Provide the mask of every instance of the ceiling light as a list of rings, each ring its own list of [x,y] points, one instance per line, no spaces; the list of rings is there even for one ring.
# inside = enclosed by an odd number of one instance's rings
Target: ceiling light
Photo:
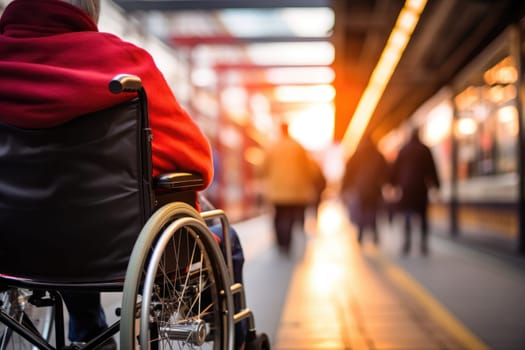
[[[358,104],[342,140],[343,152],[348,156],[352,155],[361,137],[364,132],[373,113],[403,53],[417,23],[420,15],[423,9],[426,4],[426,0],[407,0],[397,19],[396,24],[391,33],[386,45]]]

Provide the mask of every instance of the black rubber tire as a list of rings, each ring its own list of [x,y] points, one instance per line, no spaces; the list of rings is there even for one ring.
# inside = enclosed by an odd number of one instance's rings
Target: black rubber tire
[[[269,350],[271,349],[269,340],[268,336],[264,333],[260,333],[252,340],[247,343],[246,350]]]

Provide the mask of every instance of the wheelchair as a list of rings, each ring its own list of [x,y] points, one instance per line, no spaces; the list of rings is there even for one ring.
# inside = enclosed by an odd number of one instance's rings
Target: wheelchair
[[[119,319],[80,349],[96,349],[120,331],[120,349],[234,349],[235,326],[241,322],[249,324],[245,349],[270,349],[268,338],[264,333],[256,334],[253,311],[247,307],[242,284],[233,282],[232,258],[228,219],[220,208],[198,213],[196,188],[203,184],[201,179],[193,173],[181,172],[165,174],[152,179],[151,148],[151,131],[148,124],[147,97],[139,77],[118,74],[108,85],[112,93],[137,92],[135,99],[101,111],[79,117],[62,125],[46,129],[24,129],[0,123],[0,345],[0,349],[33,349],[60,350],[66,347],[62,292],[122,292],[122,305],[115,311]],[[211,220],[220,221],[224,238],[218,243],[206,224]]]

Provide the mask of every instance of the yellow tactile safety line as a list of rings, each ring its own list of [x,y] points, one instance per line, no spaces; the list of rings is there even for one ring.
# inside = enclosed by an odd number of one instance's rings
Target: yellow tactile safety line
[[[380,264],[386,275],[394,282],[401,287],[421,304],[433,317],[441,326],[449,332],[466,348],[470,350],[489,350],[490,348],[464,325],[458,320],[443,306],[423,287],[415,280],[379,251],[375,251],[374,256]]]

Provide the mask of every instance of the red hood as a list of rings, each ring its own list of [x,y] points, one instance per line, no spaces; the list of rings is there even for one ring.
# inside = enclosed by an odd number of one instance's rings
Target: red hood
[[[63,123],[76,116],[105,108],[130,98],[130,95],[115,96],[108,92],[107,84],[114,75],[124,72],[129,63],[116,66],[119,47],[130,46],[111,34],[99,33],[96,25],[85,12],[69,4],[58,0],[18,0],[11,3],[5,10],[0,20],[0,74],[1,78],[0,91],[0,120],[22,127],[48,127]],[[80,51],[78,42],[84,42]],[[119,45],[106,45],[108,41]],[[137,56],[143,55],[137,49]],[[98,60],[93,60],[93,55],[97,56]],[[119,67],[118,72],[113,67]]]

